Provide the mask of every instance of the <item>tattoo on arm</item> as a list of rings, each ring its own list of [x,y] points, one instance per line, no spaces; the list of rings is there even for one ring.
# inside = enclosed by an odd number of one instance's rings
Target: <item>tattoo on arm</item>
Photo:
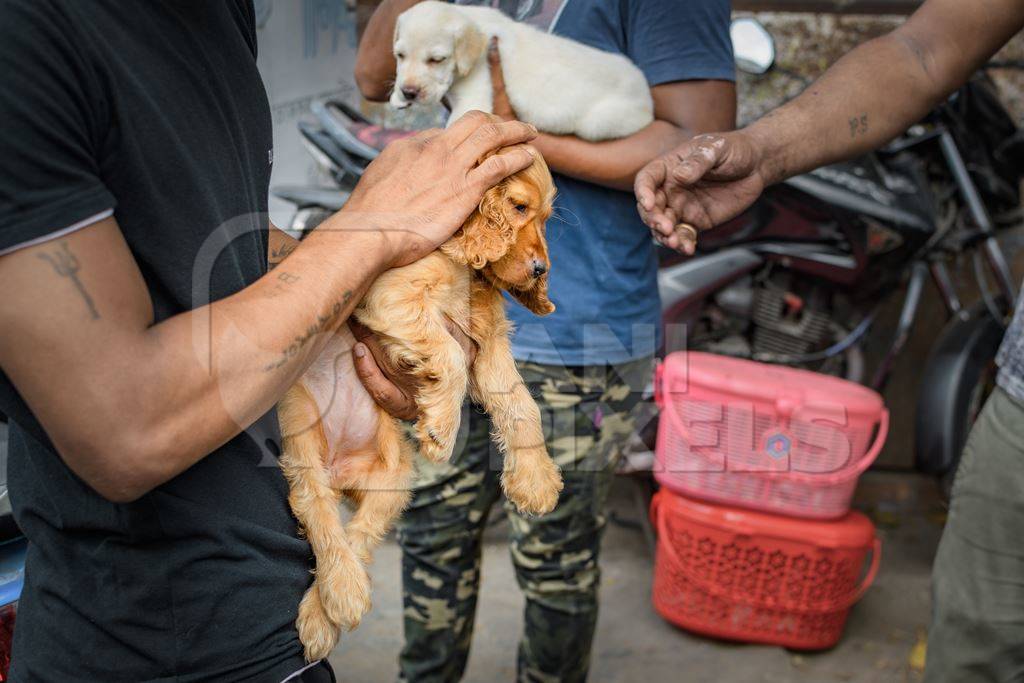
[[[869,130],[869,119],[867,113],[857,116],[849,118],[850,134],[851,139],[867,134]]]
[[[929,59],[928,52],[922,43],[912,36],[901,31],[897,31],[892,34],[895,40],[899,42],[912,53],[915,59],[927,77],[931,80],[931,72],[929,66]]]
[[[301,280],[301,277],[287,271],[280,271],[276,278],[277,281],[268,294],[268,298],[274,298],[279,296],[287,291],[289,286]]]
[[[297,243],[282,243],[271,251],[268,260],[269,268],[272,269],[275,267],[295,250],[298,245]]]
[[[56,274],[69,279],[83,299],[91,315],[91,319],[96,320],[101,317],[91,296],[86,289],[78,275],[81,265],[78,259],[73,253],[66,241],[61,241],[58,246],[48,252],[37,254],[39,258],[48,262]]]
[[[315,337],[324,332],[331,326],[336,323],[337,319],[344,307],[352,299],[352,291],[348,290],[343,294],[342,301],[335,302],[329,313],[318,315],[314,323],[310,324],[300,335],[296,336],[288,347],[284,349],[278,359],[263,368],[265,372],[271,372],[285,365],[291,360]],[[293,276],[298,281],[298,277]]]

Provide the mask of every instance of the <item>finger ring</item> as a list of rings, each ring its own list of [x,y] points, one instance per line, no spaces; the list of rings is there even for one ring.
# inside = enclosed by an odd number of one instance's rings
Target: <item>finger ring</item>
[[[679,223],[676,227],[676,233],[680,238],[695,244],[697,242],[698,232],[692,225],[685,223]]]

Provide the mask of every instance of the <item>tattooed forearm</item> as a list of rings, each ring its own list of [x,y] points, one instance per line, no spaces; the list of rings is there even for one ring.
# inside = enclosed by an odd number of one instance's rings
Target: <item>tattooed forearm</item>
[[[272,249],[271,249],[268,261],[269,267],[271,270],[275,267],[295,250],[298,245],[298,242],[290,243],[282,242],[282,243]]]
[[[926,76],[930,79],[933,79],[929,65],[929,58],[928,51],[920,41],[910,35],[900,31],[896,31],[892,35],[894,39],[903,45],[906,49],[910,51]]]
[[[318,315],[314,323],[310,324],[302,333],[294,338],[291,344],[283,350],[280,356],[276,361],[264,366],[264,371],[269,372],[280,368],[296,357],[299,353],[313,338],[327,331],[337,323],[337,319],[352,297],[352,291],[346,291],[343,295],[342,300],[334,304],[329,313]]]
[[[869,119],[866,113],[859,116],[851,117],[849,120],[850,134],[851,139],[867,134],[869,130]]]
[[[48,262],[56,274],[69,279],[83,299],[89,311],[91,319],[95,320],[101,317],[92,298],[77,274],[81,268],[80,262],[71,250],[69,244],[65,241],[61,241],[57,246],[47,252],[38,254],[39,258]]]
[[[338,301],[334,306],[329,314],[318,315],[316,321],[312,324],[301,334],[295,337],[292,342],[282,353],[278,360],[265,366],[264,370],[268,372],[282,367],[295,357],[314,337],[324,332],[329,324],[340,312],[343,305]]]
[[[275,298],[284,294],[289,290],[290,286],[301,280],[301,277],[288,271],[281,271],[277,273],[276,281],[266,296],[270,298]]]

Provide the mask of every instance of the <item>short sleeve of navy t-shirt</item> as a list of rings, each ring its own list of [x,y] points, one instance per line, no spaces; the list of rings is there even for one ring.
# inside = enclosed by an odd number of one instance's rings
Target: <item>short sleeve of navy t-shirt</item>
[[[516,359],[556,365],[597,365],[621,362],[654,354],[660,339],[660,304],[657,291],[657,263],[649,231],[638,218],[632,193],[613,190],[556,174],[557,198],[547,234],[552,264],[548,291],[558,310],[546,318],[538,318],[516,304],[509,304],[509,316],[516,325],[513,348]],[[642,70],[650,86],[686,80],[734,80],[735,75],[730,34],[730,0],[464,0],[464,4],[482,4],[497,7],[513,18],[591,46],[627,56]]]
[[[691,0],[684,2],[666,0],[622,2],[628,7],[626,37],[626,55],[640,67],[651,86],[677,81],[710,79],[719,80],[733,80],[735,75],[732,48],[729,32],[731,9],[729,0]]]

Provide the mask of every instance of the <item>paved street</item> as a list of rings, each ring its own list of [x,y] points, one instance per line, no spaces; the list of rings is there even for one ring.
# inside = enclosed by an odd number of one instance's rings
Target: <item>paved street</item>
[[[915,475],[872,472],[862,479],[857,506],[874,518],[883,540],[883,558],[878,579],[863,601],[854,608],[842,643],[832,651],[813,655],[792,653],[781,648],[728,644],[692,636],[665,623],[650,607],[652,559],[641,532],[618,524],[611,524],[604,545],[602,605],[591,680],[595,683],[638,683],[662,680],[692,683],[833,683],[892,683],[921,680],[913,665],[915,646],[928,621],[930,564],[941,530],[943,512],[931,480]],[[466,681],[484,683],[513,682],[515,647],[521,624],[522,599],[515,582],[505,542],[505,522],[492,526],[486,538],[482,594],[475,638]],[[356,632],[344,637],[331,658],[341,681],[359,683],[395,681],[397,670],[395,659],[401,644],[399,550],[392,540],[379,550],[373,571],[375,607]],[[622,519],[636,516],[627,480],[618,480],[611,508]]]

